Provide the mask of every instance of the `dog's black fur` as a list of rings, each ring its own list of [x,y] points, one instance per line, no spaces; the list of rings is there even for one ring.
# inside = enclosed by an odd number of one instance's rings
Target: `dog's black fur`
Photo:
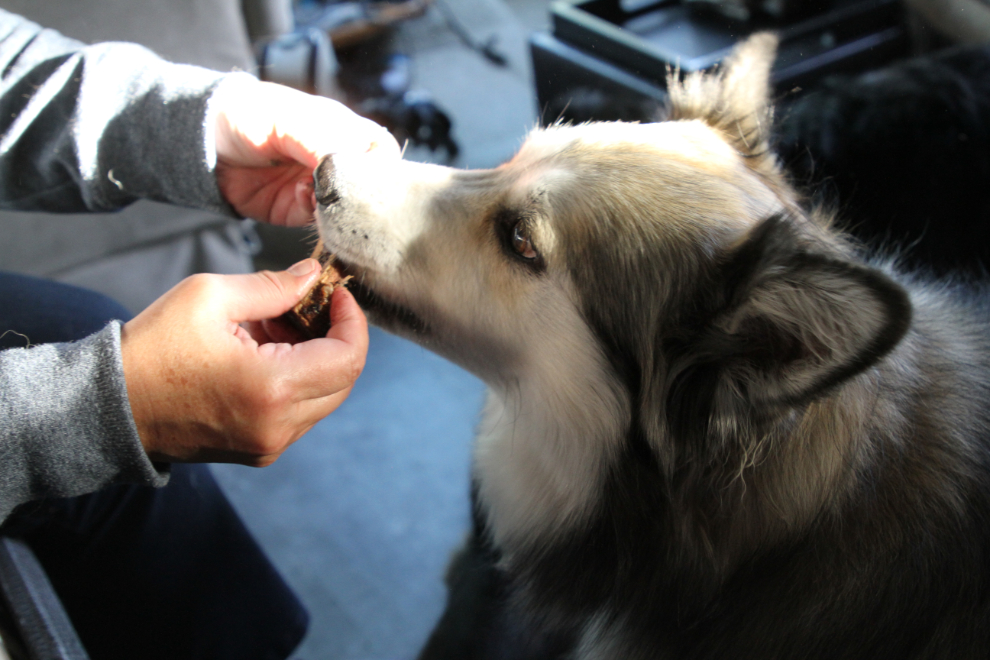
[[[827,78],[813,90],[779,109],[777,149],[785,165],[800,182],[829,202],[837,202],[846,228],[869,243],[884,242],[896,246],[913,265],[927,265],[942,273],[963,269],[980,274],[990,263],[990,47],[957,47],[934,55],[920,57],[865,74]]]

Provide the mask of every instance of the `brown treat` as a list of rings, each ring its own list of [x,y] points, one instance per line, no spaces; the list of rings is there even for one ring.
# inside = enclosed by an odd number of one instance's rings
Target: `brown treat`
[[[308,339],[325,337],[331,326],[330,315],[330,303],[333,292],[338,288],[345,286],[352,277],[342,275],[333,265],[334,255],[325,252],[322,243],[318,243],[312,257],[319,259],[324,268],[314,287],[290,310],[280,317],[298,330]]]

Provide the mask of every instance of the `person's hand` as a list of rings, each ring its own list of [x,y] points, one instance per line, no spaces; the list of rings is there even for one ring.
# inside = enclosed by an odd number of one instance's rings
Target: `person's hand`
[[[271,320],[290,309],[312,287],[320,272],[319,262],[308,258],[287,271],[234,275],[195,275],[185,279],[122,328],[123,366],[128,395],[141,441],[152,460],[168,462],[231,462],[263,467],[273,462],[293,442],[342,403],[363,368],[368,346],[367,320],[346,288],[335,291],[331,307],[332,327],[327,337],[296,343],[278,343],[291,335]]]
[[[370,120],[360,117],[336,101],[303,93],[277,84],[260,82],[245,76],[235,76],[221,83],[211,100],[216,110],[217,178],[221,192],[237,212],[247,217],[283,226],[301,226],[311,222],[314,210],[312,174],[321,157],[331,153],[364,152],[375,150],[398,156],[400,147],[386,129]]]

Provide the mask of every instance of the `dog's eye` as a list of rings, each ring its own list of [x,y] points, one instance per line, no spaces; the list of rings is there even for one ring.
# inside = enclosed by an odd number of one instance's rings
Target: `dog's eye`
[[[512,247],[520,256],[528,260],[532,260],[537,258],[538,254],[533,247],[531,238],[522,223],[515,225],[512,232]]]

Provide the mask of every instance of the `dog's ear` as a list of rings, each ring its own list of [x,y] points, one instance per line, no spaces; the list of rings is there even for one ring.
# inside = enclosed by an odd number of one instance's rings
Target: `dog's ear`
[[[776,53],[778,40],[772,33],[757,33],[739,44],[716,72],[697,72],[689,74],[680,81],[678,72],[672,72],[668,77],[669,100],[666,115],[667,120],[701,120],[718,130],[743,154],[756,160],[751,164],[757,168],[767,159],[767,166],[776,167],[769,149],[769,140],[772,120],[770,98],[770,72]]]
[[[876,363],[901,340],[910,322],[911,306],[905,290],[878,270],[859,264],[805,232],[804,227],[789,219],[776,216],[759,224],[728,258],[716,277],[723,291],[711,308],[701,313],[690,333],[668,342],[667,420],[675,436],[707,435],[755,423],[809,401]]]

